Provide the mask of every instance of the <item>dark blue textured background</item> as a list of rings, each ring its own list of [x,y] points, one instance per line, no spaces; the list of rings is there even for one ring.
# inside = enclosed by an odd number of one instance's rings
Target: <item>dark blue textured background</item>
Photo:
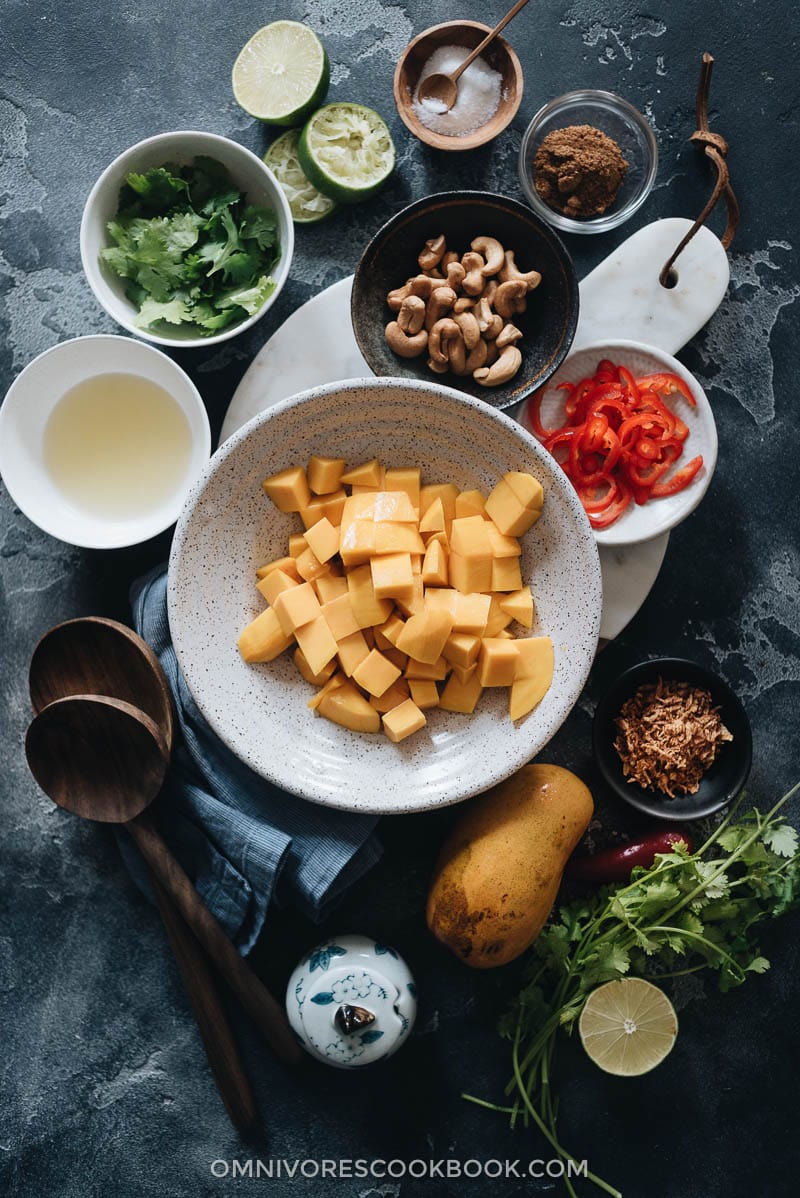
[[[0,392],[32,357],[63,338],[115,329],[94,302],[80,270],[77,229],[86,192],[107,162],[128,145],[160,130],[191,127],[219,131],[263,153],[271,134],[236,108],[229,89],[229,69],[242,43],[262,24],[280,15],[308,20],[324,38],[333,64],[330,98],[351,98],[374,106],[388,118],[398,146],[398,171],[379,199],[298,234],[292,277],[270,315],[250,333],[217,349],[175,355],[198,383],[217,431],[234,387],[263,341],[305,299],[352,270],[363,245],[390,213],[425,193],[469,184],[518,196],[516,156],[523,127],[543,102],[578,85],[616,90],[646,112],[657,133],[662,158],[656,190],[633,222],[608,236],[568,240],[581,276],[636,227],[662,215],[695,215],[710,187],[708,166],[688,142],[700,53],[716,54],[711,123],[731,140],[730,165],[743,210],[728,296],[710,324],[681,355],[709,392],[720,431],[720,464],[702,508],[673,535],[659,582],[636,619],[599,660],[586,693],[545,755],[593,779],[589,750],[590,712],[606,678],[641,655],[683,653],[718,668],[745,698],[756,743],[750,795],[767,806],[796,780],[800,677],[796,340],[790,336],[800,280],[796,250],[797,28],[792,4],[675,0],[651,3],[535,0],[508,31],[525,69],[525,95],[515,124],[490,147],[461,156],[436,154],[412,140],[394,113],[390,80],[399,51],[421,27],[452,16],[498,20],[505,5],[344,0],[271,3],[140,0],[2,1],[0,19]],[[20,744],[28,717],[26,667],[33,643],[53,622],[96,612],[126,619],[129,580],[166,554],[167,538],[127,552],[95,553],[60,545],[31,526],[2,491],[0,498],[0,624],[3,751],[0,865],[0,1191],[25,1198],[197,1198],[225,1193],[322,1194],[327,1198],[434,1198],[557,1192],[549,1183],[344,1180],[321,1183],[213,1180],[209,1161],[252,1156],[231,1131],[216,1095],[160,924],[124,873],[110,834],[55,811],[29,779]],[[764,948],[774,968],[726,997],[692,978],[674,991],[682,1032],[667,1064],[638,1082],[610,1079],[591,1068],[573,1043],[561,1055],[562,1140],[631,1198],[787,1198],[797,1192],[798,931],[796,913],[766,933]],[[309,1066],[288,1077],[233,1011],[275,1157],[547,1157],[543,1142],[460,1100],[462,1089],[498,1099],[508,1073],[507,1050],[492,1031],[496,1014],[517,980],[515,967],[478,977],[444,956],[425,933],[421,911],[431,863],[453,811],[383,823],[387,859],[349,898],[330,928],[365,930],[399,946],[417,973],[422,1005],[417,1033],[395,1063],[368,1075],[342,1075]],[[279,912],[253,959],[277,990],[319,930]],[[602,810],[616,827],[625,819],[596,788]]]

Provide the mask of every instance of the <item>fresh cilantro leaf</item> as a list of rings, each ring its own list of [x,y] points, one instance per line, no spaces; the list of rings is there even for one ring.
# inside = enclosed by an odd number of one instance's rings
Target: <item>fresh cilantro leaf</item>
[[[275,287],[275,281],[271,277],[263,276],[251,287],[231,290],[218,296],[216,302],[218,307],[223,309],[235,304],[243,308],[249,315],[253,315],[260,309]]]
[[[760,974],[765,972],[770,969],[770,964],[769,960],[761,956],[756,956],[746,967],[747,972],[755,972]]]
[[[241,224],[241,235],[243,239],[254,240],[262,251],[273,247],[277,242],[277,220],[275,214],[268,209],[257,206],[247,206],[244,211]]]
[[[783,858],[791,858],[798,852],[798,835],[795,829],[788,825],[783,824],[776,826],[772,826],[765,829],[762,836],[764,842],[772,852]]]
[[[188,188],[186,182],[177,174],[178,168],[168,166],[148,169],[145,173],[129,173],[126,179],[126,185],[121,196],[121,205],[123,209],[133,202],[138,202],[144,212],[155,213],[165,211],[188,197]]]
[[[237,251],[228,257],[223,266],[223,277],[228,284],[245,285],[254,277],[258,277],[258,273],[262,266],[262,257],[258,254],[254,254],[243,251]]]
[[[148,328],[160,321],[176,325],[191,320],[191,314],[185,302],[181,299],[176,298],[168,302],[158,302],[151,299],[145,300],[135,321],[137,327]]]
[[[717,873],[719,866],[719,862],[696,861],[695,867],[699,880],[705,883],[702,899],[706,901],[723,897],[728,892],[729,882],[725,872]]]

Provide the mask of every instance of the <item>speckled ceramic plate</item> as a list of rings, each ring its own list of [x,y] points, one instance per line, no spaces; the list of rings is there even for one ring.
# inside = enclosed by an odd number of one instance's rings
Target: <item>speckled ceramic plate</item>
[[[273,406],[246,424],[217,451],[188,499],[177,528],[170,561],[169,618],[179,662],[197,705],[218,735],[252,769],[291,792],[318,803],[359,812],[402,813],[455,803],[504,779],[543,748],[575,704],[590,669],[598,638],[602,596],[598,554],[588,521],[564,475],[532,437],[511,420],[474,399],[438,385],[399,379],[356,379],[315,388]],[[397,746],[379,735],[356,734],[312,714],[306,705],[314,690],[300,678],[288,653],[268,664],[248,665],[241,660],[235,642],[240,631],[264,606],[255,586],[255,567],[285,553],[289,533],[302,530],[298,516],[279,513],[264,495],[259,483],[267,475],[308,459],[312,452],[344,457],[353,464],[378,456],[390,465],[419,465],[427,481],[452,481],[461,487],[489,489],[506,470],[527,470],[541,481],[545,494],[544,515],[523,539],[522,574],[534,593],[538,617],[534,633],[549,633],[555,645],[555,680],[539,707],[516,725],[507,717],[508,690],[487,689],[472,717],[432,710],[425,729]]]

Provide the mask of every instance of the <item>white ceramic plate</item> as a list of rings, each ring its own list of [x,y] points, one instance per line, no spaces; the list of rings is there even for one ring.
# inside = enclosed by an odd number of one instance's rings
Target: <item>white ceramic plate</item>
[[[656,347],[633,341],[616,340],[592,343],[572,352],[546,385],[541,407],[542,425],[547,429],[561,426],[564,421],[564,392],[556,390],[559,384],[565,382],[573,383],[596,372],[598,361],[604,358],[628,368],[635,377],[656,372],[672,372],[685,382],[697,401],[694,407],[677,392],[669,397],[668,407],[687,424],[689,431],[682,456],[666,479],[700,453],[704,464],[689,485],[675,495],[651,500],[641,506],[631,503],[615,523],[608,528],[594,532],[599,546],[624,546],[648,541],[669,531],[683,521],[698,505],[706,492],[715,468],[717,456],[717,432],[710,404],[697,379],[675,358]]]
[[[395,379],[357,379],[319,387],[278,403],[249,422],[217,451],[189,497],[175,533],[169,571],[169,619],[180,666],[200,710],[223,741],[255,771],[293,793],[322,804],[360,812],[401,813],[455,803],[507,777],[542,749],[560,726],[580,695],[597,646],[602,598],[598,554],[588,522],[572,488],[549,456],[513,420],[471,398],[432,383]],[[306,705],[314,690],[299,677],[289,653],[266,665],[247,665],[235,647],[239,631],[264,608],[255,586],[255,567],[285,553],[289,533],[301,530],[299,517],[278,512],[260,490],[262,477],[306,460],[313,452],[341,456],[354,464],[378,456],[388,464],[420,466],[426,481],[452,481],[461,487],[489,489],[506,470],[527,470],[540,479],[546,495],[543,516],[523,539],[522,574],[534,592],[538,616],[535,632],[551,635],[555,650],[555,681],[540,705],[525,719],[513,725],[507,715],[508,691],[500,688],[485,692],[473,717],[433,710],[425,729],[397,746],[381,735],[356,734],[311,714]]]

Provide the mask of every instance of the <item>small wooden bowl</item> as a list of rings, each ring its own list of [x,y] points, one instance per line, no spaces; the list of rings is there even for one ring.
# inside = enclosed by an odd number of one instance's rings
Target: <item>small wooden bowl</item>
[[[394,74],[394,97],[399,115],[407,127],[418,139],[434,148],[451,151],[469,150],[488,143],[508,126],[518,111],[523,94],[523,73],[519,59],[509,44],[500,35],[488,46],[481,56],[491,68],[502,75],[501,98],[497,111],[485,124],[469,134],[447,136],[429,129],[418,119],[413,106],[413,99],[423,66],[434,52],[442,46],[455,45],[471,50],[476,47],[492,27],[479,22],[464,20],[443,23],[429,28],[411,41],[400,57]]]

